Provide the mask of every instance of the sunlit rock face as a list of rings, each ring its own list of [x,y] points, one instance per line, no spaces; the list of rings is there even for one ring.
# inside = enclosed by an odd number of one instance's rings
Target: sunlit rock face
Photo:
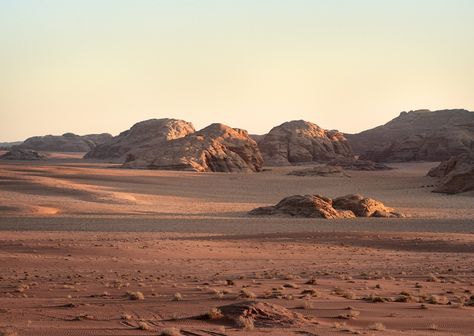
[[[148,148],[159,146],[163,143],[167,141],[183,137],[196,131],[191,123],[183,120],[164,118],[162,119],[152,119],[139,122],[132,126],[129,130],[125,131],[114,137],[107,142],[97,146],[92,150],[86,154],[85,158],[90,158],[119,161],[124,162],[127,156],[132,153],[138,151]]]
[[[129,154],[123,167],[134,168],[178,170],[185,170],[201,172],[257,172],[261,170],[263,162],[259,149],[255,141],[249,137],[248,133],[244,130],[234,128],[221,124],[213,124],[201,130],[183,137],[164,142],[158,146],[150,147],[135,151]]]
[[[265,165],[274,166],[288,165],[307,162],[325,162],[340,157],[353,157],[351,149],[347,141],[342,133],[334,130],[325,130],[315,124],[302,120],[298,120],[284,123],[274,128],[267,134],[263,138],[259,143],[259,147],[262,153]]]
[[[295,195],[289,196],[283,199],[275,205],[256,208],[250,211],[249,214],[255,216],[283,216],[333,219],[363,217],[376,217],[397,218],[404,217],[404,215],[394,211],[394,209],[387,207],[380,201],[357,194],[351,194],[333,199],[319,195]]]

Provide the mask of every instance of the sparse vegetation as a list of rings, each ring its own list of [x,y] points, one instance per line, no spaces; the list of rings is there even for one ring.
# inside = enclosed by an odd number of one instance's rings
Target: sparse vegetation
[[[2,329],[4,330],[0,330],[0,336],[18,336],[18,333],[12,329]]]
[[[254,330],[255,327],[253,318],[248,317],[240,316],[236,322],[239,327],[245,330]]]
[[[439,295],[431,295],[427,300],[428,303],[433,304],[447,304],[449,303],[449,299],[445,296]]]
[[[138,329],[140,330],[144,330],[148,331],[152,330],[152,328],[147,322],[143,321],[139,321],[138,324]]]
[[[217,308],[212,308],[211,310],[203,315],[202,316],[203,319],[210,320],[217,320],[222,318],[223,316],[222,312]]]
[[[170,328],[163,329],[160,333],[160,336],[180,336],[182,335],[179,329],[172,327]]]
[[[378,331],[382,331],[386,330],[386,329],[385,325],[379,322],[375,322],[377,323],[374,323],[368,326],[369,329],[371,330]]]
[[[382,303],[388,301],[387,299],[376,295],[372,294],[364,298],[364,300],[373,303]]]
[[[250,289],[244,288],[240,291],[240,295],[239,296],[243,298],[252,299],[252,300],[256,298],[256,294],[249,290]]]
[[[142,292],[138,291],[134,292],[132,291],[128,291],[126,294],[127,298],[131,300],[144,300],[145,298],[144,294]]]
[[[132,319],[132,315],[127,313],[122,313],[120,317],[123,320],[130,320]]]

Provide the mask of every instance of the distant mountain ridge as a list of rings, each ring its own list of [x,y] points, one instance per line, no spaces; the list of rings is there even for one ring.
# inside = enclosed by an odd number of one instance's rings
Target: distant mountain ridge
[[[97,134],[91,134],[82,136],[71,133],[65,133],[62,135],[54,135],[36,136],[28,138],[22,143],[13,147],[13,148],[24,149],[28,149],[37,151],[76,152],[88,152],[96,146],[111,139],[111,135],[107,133]]]
[[[421,110],[403,112],[396,118],[383,125],[355,134],[345,134],[355,153],[361,156],[361,158],[376,161],[400,162],[421,160],[430,161],[440,161],[449,159],[451,156],[469,152],[474,150],[474,112],[462,109],[452,109],[435,111]]]

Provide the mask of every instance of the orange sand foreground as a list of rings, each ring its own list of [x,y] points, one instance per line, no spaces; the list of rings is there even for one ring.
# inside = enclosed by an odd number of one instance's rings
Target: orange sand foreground
[[[0,163],[0,335],[158,335],[163,334],[208,335],[474,335],[474,215],[472,194],[451,196],[430,193],[435,180],[424,175],[434,163],[399,164],[395,170],[376,172],[348,172],[351,177],[301,177],[284,175],[293,168],[276,168],[256,174],[193,173],[118,169],[108,165],[65,158],[39,163]],[[402,219],[362,218],[354,220],[339,220],[249,217],[246,213],[254,207],[273,204],[289,194],[320,194],[332,197],[357,192],[377,199],[410,216]],[[271,318],[265,328],[239,325],[236,321],[209,314],[214,308],[245,301],[267,302],[304,316],[306,323],[284,328]]]

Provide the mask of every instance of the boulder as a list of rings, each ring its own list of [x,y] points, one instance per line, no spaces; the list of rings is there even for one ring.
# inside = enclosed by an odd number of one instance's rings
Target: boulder
[[[236,327],[244,327],[250,325],[259,328],[287,328],[303,326],[312,322],[301,314],[293,312],[282,306],[266,302],[262,302],[246,301],[218,307],[224,318],[233,321]]]
[[[440,161],[449,159],[451,156],[469,152],[474,150],[474,112],[458,109],[456,110],[440,110],[436,111],[422,110],[403,112],[396,118],[384,125],[356,134],[345,134],[355,153],[359,155],[361,159],[376,161],[394,162],[417,161]]]
[[[273,206],[260,207],[250,211],[249,215],[264,216],[278,215],[311,218],[321,218],[332,219],[343,218],[366,217],[403,217],[403,215],[393,211],[393,209],[387,207],[382,203],[376,200],[358,195],[348,195],[333,199],[318,195],[295,195],[284,198],[277,204]]]
[[[124,162],[127,156],[132,153],[145,149],[160,146],[167,141],[184,137],[195,132],[192,123],[181,120],[164,118],[162,119],[151,119],[137,123],[128,130],[123,132],[104,143],[97,146],[86,154],[84,158],[91,158],[118,161]]]
[[[106,133],[102,134],[93,134],[82,136],[71,133],[67,133],[58,136],[54,135],[38,136],[28,138],[22,143],[11,148],[28,149],[39,151],[64,152],[87,152],[102,142],[112,138],[112,135]]]
[[[350,194],[334,199],[332,204],[335,209],[340,210],[344,210],[351,211],[357,217],[402,217],[402,215],[393,211],[393,209],[387,207],[381,202],[371,198],[366,198],[361,195],[357,194]]]
[[[0,159],[11,160],[42,160],[47,158],[47,156],[43,154],[33,150],[27,149],[13,148],[15,149],[12,149],[6,153],[0,156]]]
[[[248,135],[245,130],[232,128],[222,124],[213,124],[203,129],[187,136],[163,142],[158,146],[146,148],[130,152],[123,167],[134,168],[180,170],[185,170],[201,172],[257,172],[261,170],[263,161],[257,145]]]
[[[332,205],[332,200],[326,197],[318,195],[293,195],[283,199],[274,206],[261,207],[254,209],[249,212],[250,215],[264,216],[273,215],[281,215],[298,217],[317,218],[325,218],[329,219],[342,218],[348,218],[355,217],[354,214],[336,210]]]
[[[352,157],[352,151],[343,134],[334,130],[325,130],[314,124],[303,120],[298,120],[284,123],[274,128],[259,141],[259,147],[262,153],[265,165],[275,166],[288,165],[309,162],[325,162],[338,157]]]
[[[347,174],[346,174],[342,168],[338,166],[316,166],[314,167],[292,171],[287,174],[288,175],[301,176],[312,176],[331,177],[329,176],[338,177],[351,177]]]
[[[436,167],[432,169],[428,172],[428,176],[436,177],[440,178],[439,183],[434,192],[453,194],[474,190],[474,152],[452,156],[449,160],[442,162]]]

